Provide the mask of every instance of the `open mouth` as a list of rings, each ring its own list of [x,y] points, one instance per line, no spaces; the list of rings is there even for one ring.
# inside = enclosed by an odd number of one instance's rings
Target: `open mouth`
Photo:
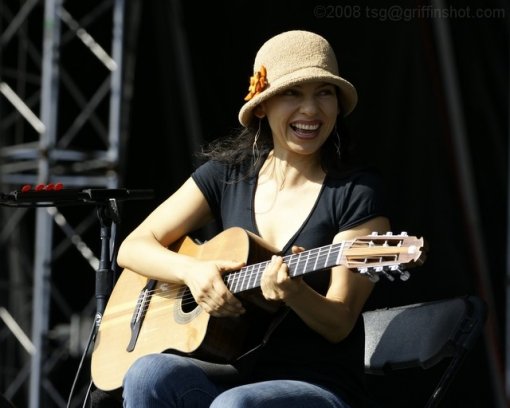
[[[311,138],[317,135],[321,125],[319,122],[309,123],[297,122],[290,125],[290,126],[296,135],[301,138]]]

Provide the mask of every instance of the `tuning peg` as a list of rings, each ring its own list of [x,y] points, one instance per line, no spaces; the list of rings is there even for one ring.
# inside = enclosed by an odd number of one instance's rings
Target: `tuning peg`
[[[387,268],[394,274],[398,274],[401,281],[406,281],[410,278],[410,274],[408,271],[401,269],[400,265],[392,265]]]
[[[370,233],[370,236],[378,236],[378,232],[374,231]]]
[[[378,274],[374,274],[370,271],[368,267],[359,267],[358,270],[359,273],[368,277],[371,282],[376,283],[380,279]]]
[[[390,236],[394,235],[393,234],[393,232],[391,231],[387,231],[385,235]]]
[[[391,271],[393,270],[393,267],[383,266],[385,267],[380,266],[380,267],[375,268],[375,271],[381,273],[379,274],[383,274],[390,282],[392,282],[396,279],[391,274],[387,272],[388,270]]]
[[[403,231],[399,234],[402,236],[408,236],[408,233],[405,231]]]
[[[401,281],[406,281],[410,278],[410,274],[409,272],[404,270],[405,271],[399,270],[399,277]]]
[[[381,271],[381,273],[390,281],[392,282],[396,279],[393,276],[384,270]]]
[[[379,275],[370,273],[369,271],[367,274],[367,275],[370,281],[374,283],[377,283],[380,279]]]
[[[371,279],[373,282],[377,282],[379,279],[379,277],[381,274],[387,277],[390,281],[393,280],[394,280],[385,270],[383,266],[379,266],[372,268],[373,273],[369,271],[368,273],[371,278]],[[375,279],[377,280],[372,280]]]

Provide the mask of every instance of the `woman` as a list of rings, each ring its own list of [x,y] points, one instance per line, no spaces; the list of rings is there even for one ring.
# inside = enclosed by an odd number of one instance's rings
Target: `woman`
[[[117,257],[120,266],[161,281],[175,282],[188,287],[196,302],[205,312],[216,318],[242,317],[251,307],[250,302],[231,294],[221,275],[242,268],[244,263],[228,259],[202,260],[169,250],[172,243],[213,221],[222,229],[240,227],[257,235],[282,253],[273,256],[263,272],[260,284],[261,295],[270,303],[278,301],[281,306],[255,348],[231,362],[239,374],[229,382],[215,376],[187,356],[162,353],[142,357],[131,366],[124,379],[123,396],[126,407],[292,407],[358,407],[364,405],[363,370],[364,336],[361,313],[374,285],[369,279],[342,266],[292,279],[282,256],[368,234],[389,231],[389,220],[385,217],[378,177],[367,170],[348,168],[342,159],[347,152],[339,122],[352,111],[358,99],[355,88],[338,74],[336,57],[328,42],[318,34],[296,30],[282,33],[268,40],[257,53],[248,94],[238,116],[244,130],[238,138],[216,143],[206,154],[208,161],[197,169],[185,183],[142,222],[122,243]]]

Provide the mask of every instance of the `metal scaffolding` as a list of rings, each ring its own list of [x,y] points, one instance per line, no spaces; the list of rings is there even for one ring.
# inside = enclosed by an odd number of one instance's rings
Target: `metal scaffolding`
[[[34,186],[61,183],[66,187],[116,188],[120,183],[121,150],[127,138],[121,117],[127,101],[123,93],[127,78],[123,69],[125,0],[92,0],[84,2],[66,2],[62,0],[0,0],[0,175],[1,191],[6,192],[19,189],[24,185]],[[99,225],[94,208],[4,208],[0,215],[0,391],[9,399],[33,408],[66,406],[70,387],[56,372],[85,350],[82,332],[92,326],[94,311],[93,293],[83,293],[98,267]],[[67,256],[80,258],[82,263],[67,274],[69,282],[59,288],[59,261]],[[82,402],[78,394],[74,402],[80,407]]]

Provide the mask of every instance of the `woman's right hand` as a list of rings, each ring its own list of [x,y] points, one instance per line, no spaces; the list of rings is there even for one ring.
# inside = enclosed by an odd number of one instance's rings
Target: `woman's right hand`
[[[227,272],[241,269],[245,263],[230,261],[214,260],[216,261],[198,261],[195,268],[184,275],[185,284],[190,290],[197,304],[206,312],[215,317],[237,317],[245,312],[241,302],[232,294],[224,283],[222,275]]]

